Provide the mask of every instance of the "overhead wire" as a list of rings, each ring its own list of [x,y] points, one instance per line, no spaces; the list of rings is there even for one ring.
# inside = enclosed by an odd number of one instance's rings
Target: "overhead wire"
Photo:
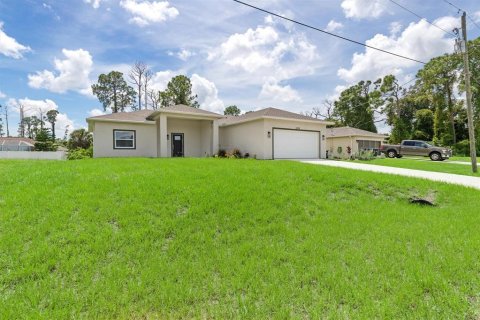
[[[422,64],[426,64],[425,62],[412,58],[392,52],[379,48],[370,45],[348,38],[324,30],[302,22],[289,18],[288,18],[276,13],[250,4],[239,0],[232,0],[238,3],[274,16],[305,27],[334,37],[353,43],[375,50],[391,55],[404,59],[416,62]]]
[[[414,15],[422,20],[426,21],[426,22],[435,27],[452,36],[456,37],[457,36],[453,33],[442,28],[436,24],[431,22],[427,19],[421,16],[413,11],[402,5],[394,0],[388,0],[393,3],[399,7],[410,13]]]

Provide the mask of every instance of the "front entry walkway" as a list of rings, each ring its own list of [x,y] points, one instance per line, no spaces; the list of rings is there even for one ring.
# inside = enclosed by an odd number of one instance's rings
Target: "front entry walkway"
[[[445,173],[410,169],[391,167],[367,164],[328,160],[321,160],[300,160],[300,162],[304,163],[351,169],[376,172],[397,175],[427,179],[429,180],[454,184],[480,189],[480,178],[476,177]]]

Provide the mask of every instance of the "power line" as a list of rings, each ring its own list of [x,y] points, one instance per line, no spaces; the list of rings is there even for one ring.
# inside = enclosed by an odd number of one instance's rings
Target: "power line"
[[[451,32],[444,29],[433,23],[429,21],[425,18],[421,16],[413,11],[409,9],[397,2],[393,0],[388,0],[403,9],[409,12],[422,20],[424,20],[431,25],[441,30],[446,33],[455,37],[457,36]]]
[[[288,18],[272,12],[252,5],[239,0],[232,0],[241,4],[263,12],[267,13],[271,15],[291,22],[323,33],[346,41],[350,42],[372,49],[401,58],[419,63],[426,64],[425,62],[412,58],[395,53],[375,47],[366,44],[358,41],[354,40],[332,33],[310,25]]]
[[[447,0],[442,0],[446,3],[458,10],[458,14],[461,11],[466,12],[466,11],[459,7],[455,5],[451,2]],[[470,15],[466,14],[466,15],[471,22],[478,28],[480,29],[480,25],[475,22],[475,21]]]

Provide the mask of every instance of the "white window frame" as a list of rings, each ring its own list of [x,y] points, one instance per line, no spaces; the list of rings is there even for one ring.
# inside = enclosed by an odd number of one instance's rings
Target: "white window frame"
[[[136,130],[116,129],[114,129],[113,132],[113,148],[116,149],[128,149],[133,150],[131,149],[136,149]],[[123,132],[132,133],[133,135],[133,139],[118,139],[117,140],[116,135],[118,132]],[[125,147],[117,146],[117,141],[131,141],[133,142],[133,146],[131,147]]]

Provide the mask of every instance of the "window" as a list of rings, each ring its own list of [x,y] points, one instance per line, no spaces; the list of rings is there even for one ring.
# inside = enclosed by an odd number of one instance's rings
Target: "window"
[[[114,135],[114,149],[135,149],[136,145],[136,132],[133,130],[115,130],[113,131]]]
[[[381,143],[380,141],[364,140],[357,140],[358,144],[359,150],[378,150],[380,147]]]
[[[415,142],[413,141],[404,141],[403,145],[406,146],[415,146]]]

